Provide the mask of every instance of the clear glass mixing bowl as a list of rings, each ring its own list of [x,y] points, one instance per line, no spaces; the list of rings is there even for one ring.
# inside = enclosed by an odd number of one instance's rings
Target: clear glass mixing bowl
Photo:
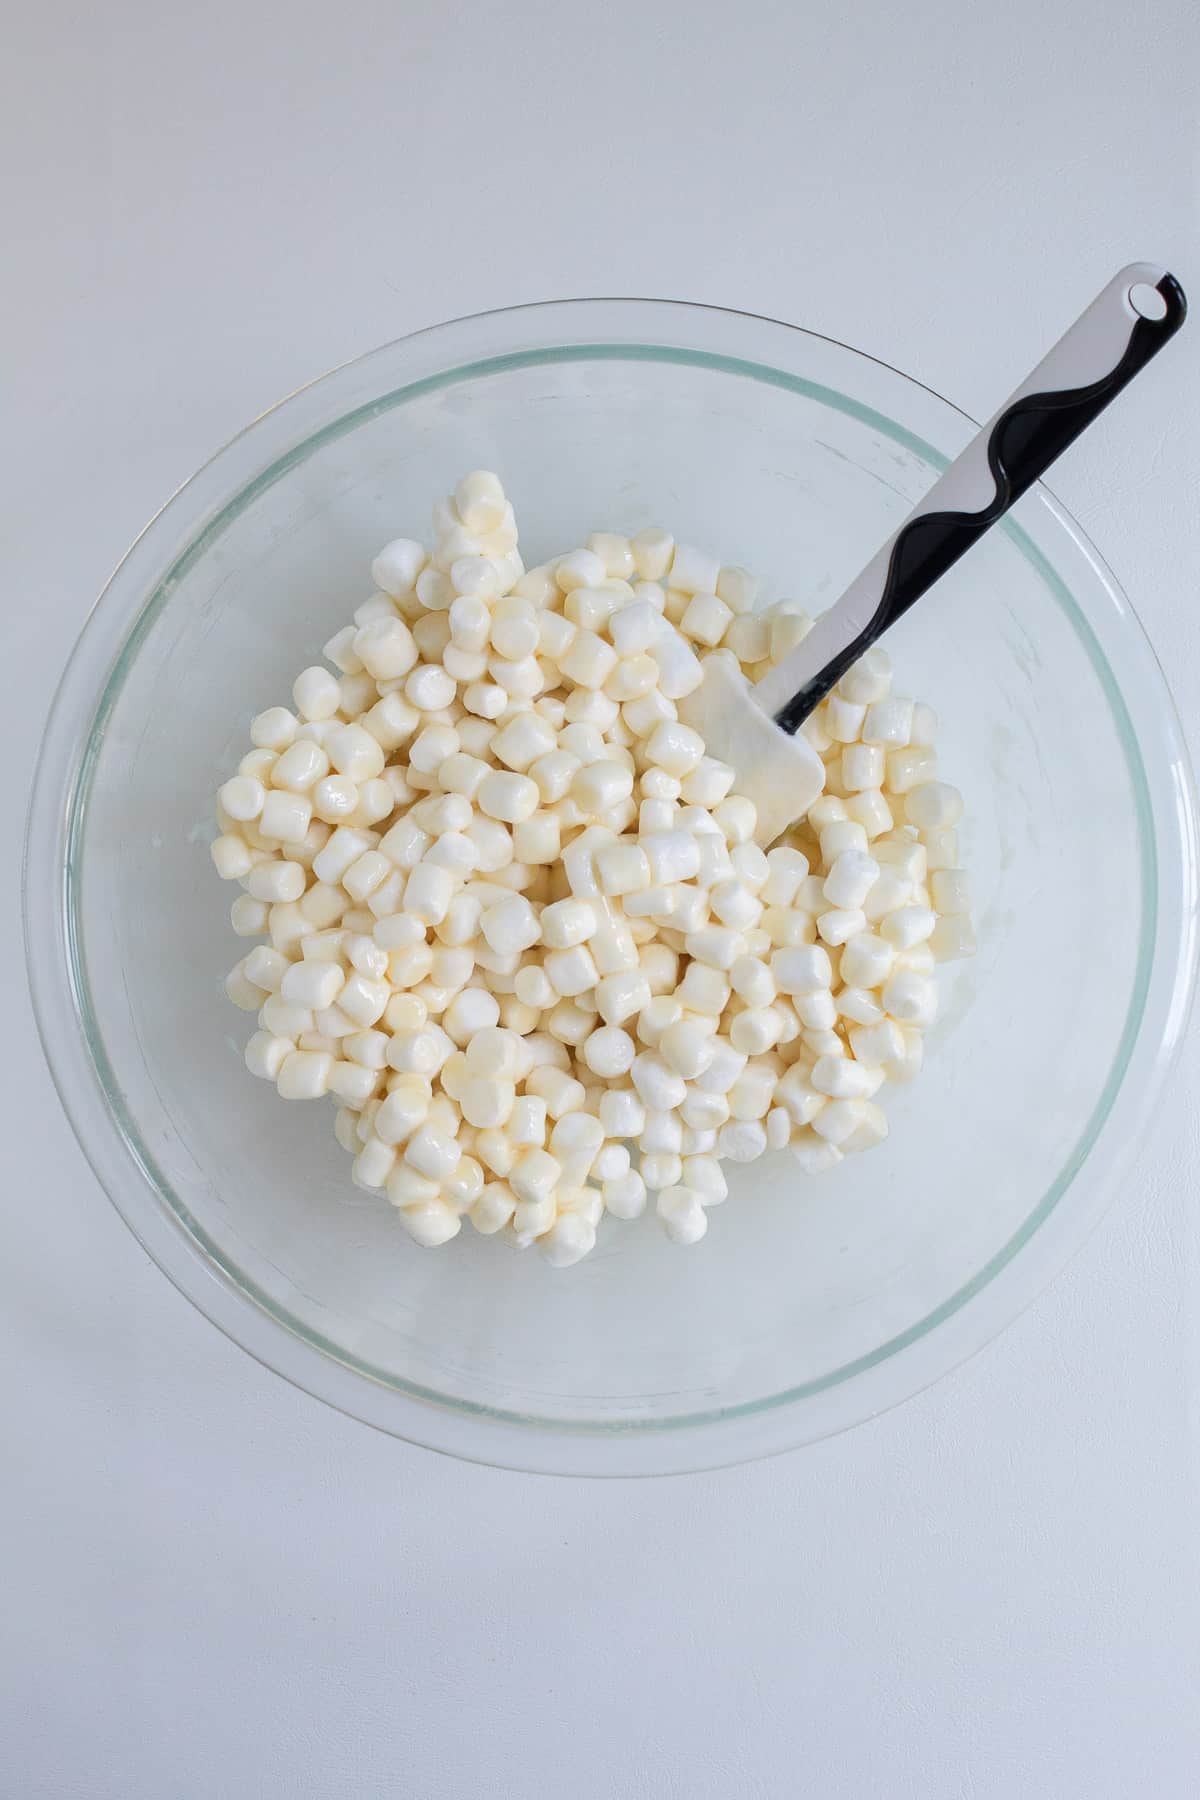
[[[889,1142],[811,1181],[783,1153],[737,1173],[703,1244],[685,1253],[663,1241],[653,1219],[604,1226],[596,1254],[566,1273],[468,1232],[433,1254],[412,1245],[387,1206],[354,1190],[326,1108],[286,1105],[242,1067],[248,1019],[229,1008],[220,979],[242,950],[207,852],[213,790],[240,754],[251,714],[277,700],[366,592],[369,557],[388,536],[426,533],[430,503],[471,466],[496,467],[515,500],[529,564],[603,525],[630,532],[655,521],[763,574],[768,591],[828,604],[973,431],[966,416],[904,376],[834,342],[754,317],[656,301],[588,301],[528,307],[459,321],[387,346],[321,379],[258,420],[183,487],[132,548],[90,618],[53,705],[31,810],[27,856],[27,943],[38,1022],[64,1105],[100,1180],[139,1239],[184,1294],[261,1361],[350,1414],[416,1442],[477,1460],[546,1471],[629,1474],[719,1465],[801,1444],[873,1415],[945,1372],[1009,1321],[1078,1245],[1126,1175],[1187,1013],[1197,892],[1190,780],[1169,696],[1129,604],[1087,540],[1039,488],[891,634],[900,686],[937,706],[944,768],[967,796],[966,859],[977,883],[980,955],[944,971],[944,1008],[921,1081],[891,1097]]]

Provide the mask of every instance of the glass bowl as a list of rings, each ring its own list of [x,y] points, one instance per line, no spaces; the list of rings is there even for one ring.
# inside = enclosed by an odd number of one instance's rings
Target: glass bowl
[[[96,1173],[136,1236],[179,1288],[240,1345],[312,1394],[403,1438],[472,1459],[542,1471],[633,1475],[720,1465],[797,1446],[878,1413],[954,1366],[1013,1318],[1076,1247],[1123,1181],[1186,1018],[1197,898],[1190,778],[1169,695],[1129,604],[1090,544],[1045,490],[1037,489],[890,636],[900,686],[938,708],[944,770],[966,793],[965,857],[978,889],[979,957],[943,970],[944,1005],[921,1080],[889,1097],[890,1140],[823,1177],[805,1180],[785,1152],[739,1171],[701,1246],[676,1250],[648,1216],[632,1227],[606,1221],[596,1254],[566,1273],[467,1231],[445,1250],[418,1250],[386,1205],[354,1190],[326,1108],[288,1106],[244,1070],[240,1049],[253,1023],[226,1002],[220,979],[243,950],[207,852],[213,792],[242,751],[251,714],[289,696],[291,680],[367,593],[372,552],[396,533],[427,535],[429,507],[468,467],[496,467],[514,500],[530,565],[599,526],[630,532],[657,521],[820,609],[837,594],[974,430],[965,415],[901,374],[832,341],[755,317],[672,303],[607,300],[538,305],[458,321],[386,346],[303,389],[250,426],[182,488],[136,542],[91,615],[53,704],[31,807],[26,866],[28,955],[40,1032],[65,1107]]]

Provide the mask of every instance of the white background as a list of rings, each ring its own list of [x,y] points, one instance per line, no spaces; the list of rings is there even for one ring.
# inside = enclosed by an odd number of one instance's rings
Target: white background
[[[499,1800],[915,1799],[1182,1800],[1200,1784],[1200,1361],[1195,1038],[1127,1191],[1070,1272],[1002,1340],[930,1394],[836,1442],[743,1470],[652,1484],[557,1482],[462,1466],[370,1433],[268,1375],[191,1310],[147,1261],[99,1191],[62,1118],[34,1042],[19,953],[17,847],[30,767],[53,682],[95,593],[139,526],[200,461],[264,406],[327,366],[444,316],[551,295],[662,294],[744,307],[810,325],[873,351],[983,416],[1118,266],[1136,256],[1164,259],[1200,297],[1194,162],[1200,19],[1191,0],[1082,0],[664,3],[211,0],[204,6],[11,0],[0,23],[4,350],[0,404],[5,879],[0,896],[4,1209],[0,1266],[0,1787],[3,1800],[210,1800],[246,1796]],[[1200,323],[1056,470],[1053,485],[1109,558],[1145,620],[1185,713],[1196,715]]]

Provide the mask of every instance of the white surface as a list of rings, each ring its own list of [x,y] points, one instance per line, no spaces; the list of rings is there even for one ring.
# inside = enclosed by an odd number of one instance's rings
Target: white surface
[[[267,1375],[190,1310],[142,1255],[84,1167],[32,1042],[17,937],[13,855],[2,894],[5,1208],[0,1269],[0,1544],[0,1790],[24,1800],[195,1800],[247,1795],[578,1800],[957,1799],[1184,1800],[1200,1770],[1200,1375],[1197,1127],[1184,1114],[1200,1080],[1196,1036],[1131,1188],[1068,1274],[997,1344],[932,1393],[844,1439],[755,1468],[665,1483],[560,1484],[460,1466],[370,1434]],[[54,678],[93,595],[131,537],[180,479],[257,410],[325,366],[441,316],[551,294],[666,293],[790,317],[869,348],[984,416],[1114,269],[1136,255],[1163,259],[1200,300],[1193,170],[1200,17],[1188,0],[872,5],[532,4],[450,9],[432,3],[71,7],[9,8],[0,143],[5,220],[3,430],[4,829],[19,831],[30,756]],[[1133,594],[1185,711],[1196,715],[1200,322],[1064,461],[1053,482]]]

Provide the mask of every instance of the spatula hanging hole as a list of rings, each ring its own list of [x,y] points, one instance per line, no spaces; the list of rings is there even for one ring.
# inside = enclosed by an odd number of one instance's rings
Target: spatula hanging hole
[[[1166,315],[1168,309],[1165,297],[1154,287],[1147,283],[1141,282],[1131,286],[1128,297],[1133,308],[1142,318],[1152,322],[1160,322]]]

